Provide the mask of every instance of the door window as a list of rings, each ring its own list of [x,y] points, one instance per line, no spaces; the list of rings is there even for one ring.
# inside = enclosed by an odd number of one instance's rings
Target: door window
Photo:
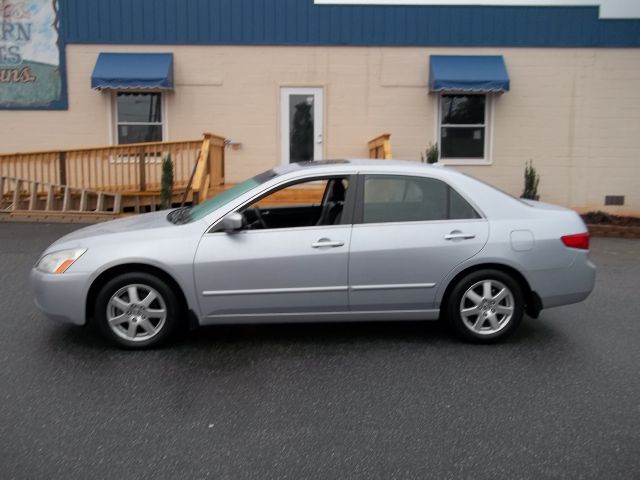
[[[281,93],[281,111],[282,163],[286,164],[291,163],[313,161],[322,159],[323,126],[323,92],[321,88],[282,88]]]
[[[459,194],[444,182],[436,179],[424,177],[396,176],[365,175],[362,214],[362,223],[376,223],[426,221],[454,219],[472,219],[480,217],[473,207]]]
[[[290,148],[289,163],[299,162],[312,161],[314,157],[314,97],[311,95],[289,95],[289,130]]]

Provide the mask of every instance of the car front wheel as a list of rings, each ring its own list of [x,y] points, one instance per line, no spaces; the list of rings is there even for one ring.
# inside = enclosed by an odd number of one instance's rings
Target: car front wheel
[[[135,349],[152,348],[167,342],[176,332],[180,319],[181,310],[179,300],[165,282],[152,275],[140,272],[122,274],[108,281],[102,288],[96,298],[94,317],[100,331],[106,338],[121,347]]]
[[[464,339],[477,343],[490,343],[503,339],[515,330],[521,321],[524,313],[524,297],[520,285],[509,275],[500,271],[487,269],[471,273],[460,280],[451,292],[447,307],[447,317],[454,328]]]

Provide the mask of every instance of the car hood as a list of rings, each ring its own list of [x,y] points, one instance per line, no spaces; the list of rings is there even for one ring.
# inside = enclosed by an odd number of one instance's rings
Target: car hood
[[[167,219],[167,215],[170,210],[155,212],[132,216],[85,227],[68,234],[54,243],[54,245],[99,236],[143,230],[168,227],[172,225]]]

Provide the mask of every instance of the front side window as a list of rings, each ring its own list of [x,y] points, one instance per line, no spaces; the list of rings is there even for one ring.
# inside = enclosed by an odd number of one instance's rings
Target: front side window
[[[118,144],[125,144],[163,141],[163,127],[162,94],[153,92],[149,93],[118,92],[116,98],[116,132]]]
[[[455,94],[446,94],[441,96],[439,117],[440,155],[441,160],[475,160],[479,161],[488,160],[488,95]]]
[[[345,207],[348,192],[351,186],[350,177],[346,176],[332,176],[309,179],[284,186],[273,191],[241,209],[245,220],[246,229],[252,230],[340,225],[348,221],[348,216]]]
[[[362,223],[378,223],[467,219],[481,218],[474,209],[463,197],[444,182],[436,179],[424,177],[395,176],[365,175],[362,216]]]

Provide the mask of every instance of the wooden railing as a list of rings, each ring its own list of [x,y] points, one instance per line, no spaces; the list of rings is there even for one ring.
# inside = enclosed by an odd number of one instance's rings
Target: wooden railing
[[[174,191],[188,191],[196,201],[207,197],[209,186],[224,184],[224,154],[225,138],[210,134],[204,134],[204,138],[199,140],[143,143],[103,147],[6,154],[0,154],[0,176],[16,178],[35,182],[39,194],[47,194],[46,185],[63,185],[77,189],[124,193],[154,192],[160,189],[163,159],[170,154],[174,167]]]
[[[392,159],[392,155],[390,139],[390,134],[386,133],[378,136],[368,142],[369,158],[374,159],[381,159],[390,160]]]
[[[205,133],[197,164],[192,178],[188,184],[185,193],[185,199],[191,190],[193,203],[196,204],[207,199],[209,195],[210,188],[219,186],[225,184],[225,138],[209,133]]]

